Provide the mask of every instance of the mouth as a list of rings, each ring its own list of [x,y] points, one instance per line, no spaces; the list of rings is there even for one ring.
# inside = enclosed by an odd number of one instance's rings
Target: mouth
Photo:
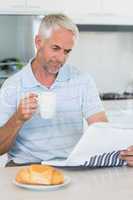
[[[61,63],[56,63],[58,62],[54,63],[56,62],[51,62],[51,66],[55,68],[60,69],[61,68],[63,64]]]

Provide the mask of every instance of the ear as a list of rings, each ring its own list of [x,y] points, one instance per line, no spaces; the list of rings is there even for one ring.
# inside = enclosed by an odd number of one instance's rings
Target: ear
[[[42,47],[43,40],[41,36],[37,35],[35,37],[35,43],[36,49],[40,49],[41,45]]]

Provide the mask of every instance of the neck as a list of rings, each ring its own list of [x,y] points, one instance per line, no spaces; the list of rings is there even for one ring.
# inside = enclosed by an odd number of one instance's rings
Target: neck
[[[42,65],[35,59],[32,63],[31,65],[33,73],[36,79],[43,85],[47,87],[50,87],[54,82],[57,76],[57,73],[56,75],[48,73],[43,67],[44,66],[40,66]]]

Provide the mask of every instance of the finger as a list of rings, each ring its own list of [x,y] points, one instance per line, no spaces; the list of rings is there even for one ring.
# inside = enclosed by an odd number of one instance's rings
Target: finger
[[[28,105],[29,109],[37,109],[37,107],[38,107],[36,103],[31,103]]]
[[[29,93],[25,95],[25,97],[32,98],[36,97],[37,99],[38,95],[39,94],[33,93]]]
[[[133,146],[129,146],[128,148],[121,151],[124,155],[124,153],[127,154],[129,152],[133,152]]]
[[[125,160],[129,162],[133,162],[133,156],[121,156],[120,159]]]
[[[29,114],[32,114],[36,112],[36,109],[32,108],[34,109],[30,109]]]
[[[124,150],[120,152],[120,155],[123,156],[133,156],[133,149],[132,151],[126,150]]]
[[[37,109],[37,104],[31,103],[33,104],[25,104],[27,105],[23,104],[22,106],[22,110],[24,110],[29,111],[33,109]]]
[[[37,109],[32,109],[28,110],[24,110],[22,114],[25,116],[30,116],[37,111],[35,110]]]
[[[129,162],[131,161],[127,162],[127,164],[129,167],[133,167],[133,161]]]
[[[129,151],[133,151],[133,146],[130,146],[126,149]]]
[[[32,99],[24,98],[21,102],[22,105],[35,104],[36,104],[37,106],[38,102],[36,99]]]
[[[34,106],[38,106],[38,105],[36,101],[31,101],[27,102],[23,102],[21,103],[22,107],[31,107],[33,105]]]
[[[34,96],[29,96],[29,99],[32,100],[36,100],[37,101],[38,100],[38,96],[36,95]]]
[[[36,100],[37,102],[38,98],[38,95],[36,94],[28,94],[24,96],[21,98],[21,101],[28,102],[26,101],[32,100]]]
[[[27,103],[32,102],[36,102],[37,104],[38,99],[35,97],[24,97],[22,100],[22,102]]]

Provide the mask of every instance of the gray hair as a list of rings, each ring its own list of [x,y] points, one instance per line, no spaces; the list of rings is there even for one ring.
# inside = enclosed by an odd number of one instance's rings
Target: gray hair
[[[79,31],[77,25],[76,27],[76,23],[75,25],[70,18],[63,14],[48,14],[50,15],[46,15],[42,20],[40,25],[38,34],[47,39],[48,38],[51,36],[52,32],[53,31],[58,29],[59,28],[64,28],[68,30],[72,31],[72,32],[74,35],[75,39],[77,39],[79,35]]]

